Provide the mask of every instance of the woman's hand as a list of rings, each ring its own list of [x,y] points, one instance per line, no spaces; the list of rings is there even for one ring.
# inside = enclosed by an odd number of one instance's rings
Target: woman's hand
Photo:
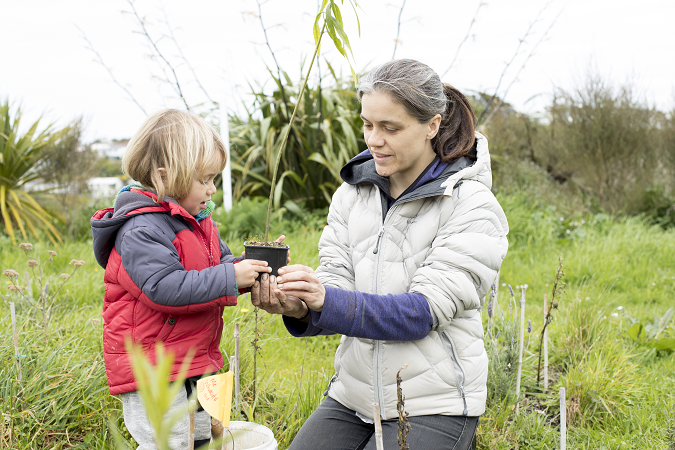
[[[234,265],[235,277],[238,288],[246,288],[253,285],[260,272],[265,273],[271,272],[271,268],[266,261],[253,260],[249,259],[245,259]]]
[[[262,309],[271,314],[281,314],[299,319],[307,316],[308,311],[308,307],[303,301],[296,297],[286,295],[279,289],[275,277],[267,274],[262,274],[260,282],[255,283],[251,290],[251,301],[253,305]]]
[[[301,265],[290,265],[279,269],[279,276],[276,280],[278,287],[285,295],[297,297],[304,301],[310,309],[320,312],[323,307],[325,296],[325,288],[319,280],[314,270],[309,267]]]

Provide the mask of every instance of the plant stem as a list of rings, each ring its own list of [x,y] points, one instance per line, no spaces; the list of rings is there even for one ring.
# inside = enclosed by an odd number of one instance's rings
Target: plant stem
[[[240,389],[240,374],[239,376],[240,367],[239,363],[240,357],[240,326],[239,322],[237,322],[234,329],[235,347],[234,376],[235,398],[235,409],[239,415]]]
[[[301,101],[315,60],[320,48],[321,40],[326,28],[326,23],[324,22],[308,71],[300,91],[292,114],[289,120],[289,123],[279,148],[275,165],[269,198],[266,222],[264,240],[265,244],[268,242],[269,230],[269,226],[271,215],[271,211],[280,160],[286,145],[291,129],[293,126],[298,107]]]
[[[377,403],[373,403],[373,416],[375,427],[376,450],[384,450],[383,443],[382,429],[380,413],[379,406]]]

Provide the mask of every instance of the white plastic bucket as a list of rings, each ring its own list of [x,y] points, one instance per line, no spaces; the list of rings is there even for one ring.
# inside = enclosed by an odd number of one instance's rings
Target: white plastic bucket
[[[223,449],[230,450],[277,450],[278,446],[273,434],[270,429],[260,424],[242,421],[230,421],[229,426],[229,433],[226,429],[223,436],[226,443]]]

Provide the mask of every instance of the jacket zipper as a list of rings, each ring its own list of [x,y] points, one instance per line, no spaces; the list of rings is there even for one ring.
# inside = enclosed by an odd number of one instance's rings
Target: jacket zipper
[[[447,342],[447,344],[450,348],[450,356],[455,372],[457,383],[457,387],[460,394],[462,398],[464,406],[463,415],[468,417],[468,408],[464,389],[465,375],[464,371],[459,361],[459,358],[456,352],[454,343],[450,337],[446,332],[442,332],[442,339]]]
[[[377,254],[378,253],[380,241],[382,236],[383,236],[384,230],[384,225],[382,225],[380,232],[379,232],[377,240],[376,245],[373,251],[373,254]]]
[[[387,418],[384,404],[380,371],[380,353],[382,345],[380,340],[374,340],[373,360],[374,390],[375,402],[378,403],[381,413],[382,418],[386,420]],[[385,231],[387,220],[391,215],[390,213],[395,209],[397,205],[393,205],[389,210],[386,215],[379,233],[377,242],[374,250],[375,258],[373,284],[373,293],[379,295],[379,265],[380,241]]]

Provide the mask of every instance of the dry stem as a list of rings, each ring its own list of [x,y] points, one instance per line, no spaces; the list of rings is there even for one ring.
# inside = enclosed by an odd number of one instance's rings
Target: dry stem
[[[564,276],[563,263],[562,257],[559,257],[559,266],[555,278],[553,288],[551,301],[545,315],[543,328],[541,332],[540,339],[537,376],[537,386],[539,386],[541,367],[542,352],[543,346],[544,335],[549,324],[552,318],[552,310],[558,308],[558,303],[555,298],[562,293],[565,287],[565,283],[561,282]]]
[[[408,420],[408,414],[405,410],[405,397],[402,391],[401,385],[402,381],[400,374],[401,371],[409,366],[404,364],[403,368],[398,371],[396,379],[397,387],[397,401],[398,423],[398,441],[400,450],[409,450],[409,447],[406,441],[406,437],[411,427],[411,426]]]

